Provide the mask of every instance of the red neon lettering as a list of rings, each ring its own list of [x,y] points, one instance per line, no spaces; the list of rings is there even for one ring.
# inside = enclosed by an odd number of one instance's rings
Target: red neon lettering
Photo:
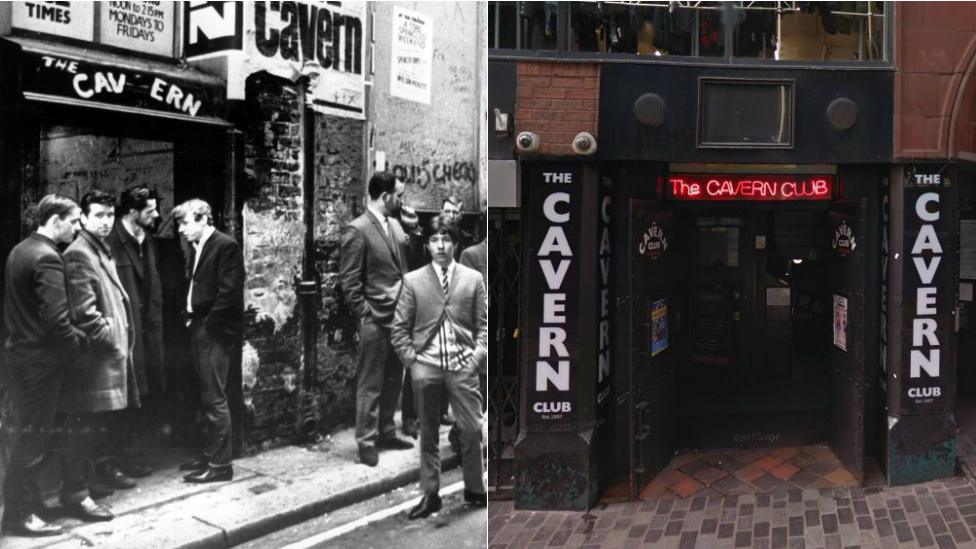
[[[818,176],[807,179],[795,179],[790,176],[773,175],[756,177],[750,176],[739,178],[720,176],[705,176],[692,174],[688,175],[673,176],[668,179],[670,198],[688,200],[806,200],[829,199],[831,195],[832,176]]]

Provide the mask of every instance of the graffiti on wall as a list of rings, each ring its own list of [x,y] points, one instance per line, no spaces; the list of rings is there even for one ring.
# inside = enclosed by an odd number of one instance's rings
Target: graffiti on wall
[[[474,190],[478,180],[477,168],[474,162],[463,160],[425,158],[414,163],[392,164],[389,170],[407,186],[406,199],[408,203],[421,204],[431,208],[439,207],[440,202],[448,196],[456,196],[462,199],[465,210],[477,210]]]

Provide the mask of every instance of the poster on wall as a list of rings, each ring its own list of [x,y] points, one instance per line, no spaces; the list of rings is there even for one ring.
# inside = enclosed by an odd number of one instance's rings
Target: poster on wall
[[[661,299],[653,302],[651,308],[651,355],[655,356],[667,349],[669,344],[668,323],[668,315],[666,299]]]
[[[847,326],[848,320],[847,309],[848,301],[846,297],[834,294],[833,297],[833,342],[834,346],[844,351],[847,351]]]
[[[392,46],[391,59],[390,90],[391,95],[427,105],[431,103],[433,39],[433,22],[431,18],[422,14],[395,6],[393,12]]]
[[[94,2],[86,1],[23,1],[10,3],[11,11],[11,24],[13,28],[80,40],[92,41],[94,36]]]
[[[99,19],[100,23],[100,42],[108,45],[160,56],[173,56],[174,21],[175,17],[175,2],[141,1],[110,1],[101,3]]]

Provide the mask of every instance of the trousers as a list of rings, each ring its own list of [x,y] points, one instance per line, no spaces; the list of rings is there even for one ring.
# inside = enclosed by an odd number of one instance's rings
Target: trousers
[[[390,342],[390,328],[377,323],[370,317],[366,317],[360,329],[360,341],[356,381],[357,388],[355,436],[359,447],[374,446],[378,438],[395,438],[395,429],[394,416],[400,396],[403,380],[403,368]]]
[[[232,421],[226,391],[229,368],[229,344],[225,339],[211,335],[199,320],[195,320],[190,324],[193,360],[200,384],[202,413],[205,419],[206,430],[203,453],[212,467],[228,466],[232,459]]]

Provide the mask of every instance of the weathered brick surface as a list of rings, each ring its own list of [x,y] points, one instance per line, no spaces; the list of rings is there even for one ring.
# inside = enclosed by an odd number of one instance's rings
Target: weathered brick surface
[[[900,2],[896,6],[895,64],[896,62],[894,129],[896,157],[909,158],[925,157],[952,158],[962,151],[976,151],[976,109],[973,105],[973,98],[976,93],[976,80],[968,76],[976,65],[976,10],[971,3],[939,2],[912,3]]]
[[[315,174],[316,184],[315,209],[315,264],[320,283],[321,300],[319,309],[318,360],[315,377],[317,398],[321,425],[326,428],[350,421],[354,418],[355,396],[354,389],[356,346],[356,335],[342,297],[337,277],[341,236],[344,226],[362,211],[365,183],[363,179],[363,148],[364,122],[328,116],[318,116],[316,127]]]
[[[534,154],[547,155],[572,155],[571,140],[580,132],[586,131],[597,137],[599,94],[599,66],[595,64],[536,62],[523,61],[518,63],[516,119],[517,132],[530,131],[538,134],[541,140],[541,148]]]

